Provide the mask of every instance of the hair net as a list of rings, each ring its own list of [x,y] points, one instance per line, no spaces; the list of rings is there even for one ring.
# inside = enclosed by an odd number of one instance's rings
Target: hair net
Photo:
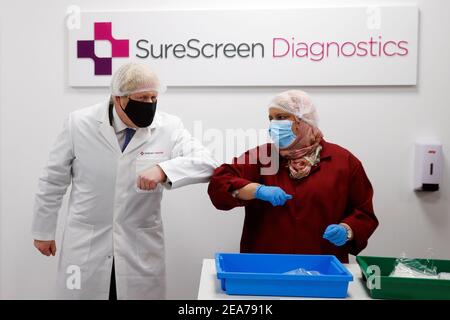
[[[156,74],[145,64],[133,63],[128,63],[121,66],[113,75],[111,83],[111,96],[125,96],[136,93],[147,91],[152,91],[161,92],[161,87],[160,82]]]
[[[315,108],[310,97],[306,92],[299,90],[289,90],[276,95],[269,104],[269,108],[276,108],[281,109],[296,116],[297,118],[301,119],[306,122],[315,127],[319,126],[318,125],[318,116]]]

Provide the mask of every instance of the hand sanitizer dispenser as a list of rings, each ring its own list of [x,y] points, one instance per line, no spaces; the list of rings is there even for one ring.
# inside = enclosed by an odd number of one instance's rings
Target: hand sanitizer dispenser
[[[417,191],[436,191],[439,189],[439,185],[441,181],[441,177],[443,173],[443,162],[442,145],[439,143],[428,143],[416,142],[415,147],[414,183],[414,189]]]

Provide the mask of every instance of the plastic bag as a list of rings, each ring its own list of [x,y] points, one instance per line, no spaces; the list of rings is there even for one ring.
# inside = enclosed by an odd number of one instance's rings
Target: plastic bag
[[[441,272],[440,274],[439,272],[438,278],[444,280],[450,280],[450,273],[446,272]]]
[[[412,259],[408,258],[403,253],[401,258],[396,259],[394,270],[391,272],[390,277],[396,277],[419,278],[434,279],[438,279],[438,275],[436,266],[434,266],[432,261],[428,259],[424,260]]]
[[[298,269],[291,270],[287,272],[286,272],[283,274],[290,275],[320,275],[320,272],[312,270],[313,271],[309,271],[307,270],[302,268],[298,268]]]

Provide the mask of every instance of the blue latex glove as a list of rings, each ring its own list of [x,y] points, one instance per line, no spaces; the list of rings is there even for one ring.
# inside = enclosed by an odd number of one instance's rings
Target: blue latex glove
[[[273,206],[280,206],[284,205],[287,200],[292,199],[291,195],[285,193],[284,190],[278,187],[272,186],[259,185],[256,190],[255,193],[255,198],[261,200],[270,202]]]
[[[335,224],[332,224],[327,227],[323,235],[323,238],[326,239],[332,243],[337,246],[341,246],[345,244],[347,241],[347,230],[344,226]]]

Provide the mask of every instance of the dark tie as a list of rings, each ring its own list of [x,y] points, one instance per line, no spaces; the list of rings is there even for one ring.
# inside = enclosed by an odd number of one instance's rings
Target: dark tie
[[[124,151],[131,140],[135,132],[135,130],[130,128],[126,128],[125,131],[125,140],[124,144],[122,148],[122,152]]]

